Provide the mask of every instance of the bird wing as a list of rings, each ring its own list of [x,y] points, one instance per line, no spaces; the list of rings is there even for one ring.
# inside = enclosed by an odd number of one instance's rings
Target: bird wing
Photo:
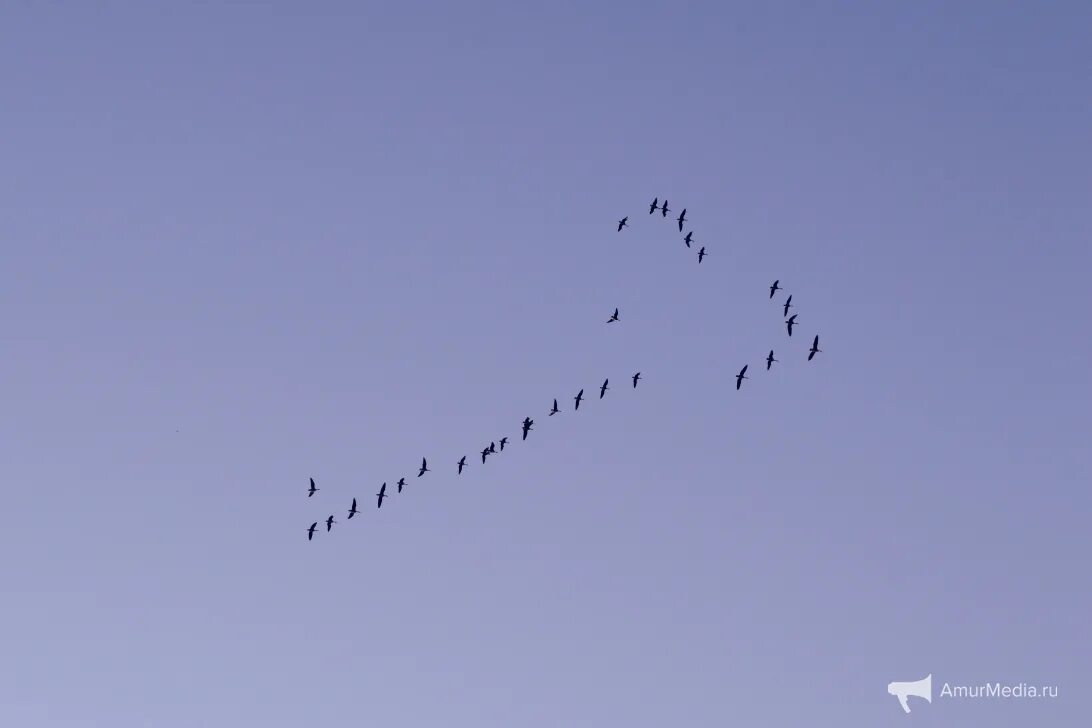
[[[746,365],[741,369],[740,374],[741,376],[744,375],[749,365]]]
[[[817,334],[814,338],[813,343],[813,348],[817,348],[818,346],[818,342],[819,338]]]

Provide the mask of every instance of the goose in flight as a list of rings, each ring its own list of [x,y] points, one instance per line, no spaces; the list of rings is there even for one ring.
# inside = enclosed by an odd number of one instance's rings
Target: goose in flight
[[[609,379],[605,379],[601,387],[599,399],[603,398],[608,388],[608,383]]]
[[[492,441],[488,449],[490,454],[496,454],[497,450],[496,449],[495,441]]]
[[[612,315],[608,320],[607,323],[619,321],[619,310],[617,306]]]
[[[686,218],[686,208],[684,208],[677,219],[679,232],[682,232],[684,223]]]
[[[793,307],[791,303],[792,299],[792,295],[789,295],[783,306],[783,315],[787,317],[789,309]]]
[[[528,417],[523,421],[522,428],[522,436],[523,440],[526,440],[527,434],[531,430],[533,425],[533,420]]]
[[[821,353],[822,350],[818,348],[819,335],[815,335],[811,348],[809,352],[808,361],[812,360],[812,359],[816,353]]]
[[[466,457],[464,454],[457,464],[458,470],[457,474],[461,474],[466,464]]]
[[[387,484],[384,482],[381,487],[380,491],[376,494],[377,498],[377,508],[381,508],[383,500],[387,497],[386,490]]]
[[[579,409],[580,402],[582,401],[583,395],[584,390],[582,388],[575,398],[575,404],[574,411]]]
[[[749,365],[745,365],[740,371],[736,378],[736,386],[737,392],[740,388],[743,379],[749,379],[744,375]]]
[[[658,208],[658,198],[654,198],[654,199],[650,206],[649,213],[650,215],[654,213]]]
[[[767,371],[769,371],[773,363],[779,361],[774,358],[774,351],[771,349],[766,359],[767,367]]]
[[[404,486],[406,485],[404,476],[396,482],[397,488],[397,493],[401,493]]]
[[[637,383],[641,377],[641,373],[637,371],[637,373],[633,375],[632,380],[633,384],[633,388],[636,388],[637,384]]]
[[[793,314],[786,322],[788,334],[790,337],[792,334],[793,326],[796,324],[795,319],[797,318],[797,314]]]
[[[770,296],[771,300],[777,290],[783,290],[779,286],[779,278],[770,286]]]
[[[487,447],[482,450],[480,454],[481,454],[482,461],[483,465],[486,461],[487,456],[489,453],[489,448]]]
[[[499,441],[500,447],[500,451],[503,451],[506,445],[508,438],[505,436],[506,437],[502,437]]]
[[[308,492],[308,497],[312,497],[319,489],[316,486],[313,478],[310,478],[310,486]]]
[[[318,522],[313,522],[307,530],[308,535],[308,539],[310,542],[313,538],[314,533],[318,525]]]
[[[357,501],[354,496],[347,518],[350,519],[359,512],[357,508]]]
[[[703,247],[699,250],[698,255],[698,260],[699,264],[702,262],[703,258],[707,255],[705,247]]]
[[[661,207],[662,217],[666,218],[668,211],[669,213],[668,203],[666,199],[665,200]]]
[[[627,226],[628,216],[618,221],[618,225],[617,230],[619,233],[623,228],[623,227]]]
[[[685,243],[686,247],[690,248],[691,246],[693,232],[689,231],[683,239],[684,244]]]
[[[422,463],[418,475],[419,478],[426,472],[431,472],[427,466],[427,459],[423,457]]]
[[[332,528],[332,525],[336,522],[332,514],[326,520],[327,531],[329,532]]]
[[[556,397],[553,401],[553,406],[550,412],[549,411],[549,416],[551,416],[559,412],[558,403]]]

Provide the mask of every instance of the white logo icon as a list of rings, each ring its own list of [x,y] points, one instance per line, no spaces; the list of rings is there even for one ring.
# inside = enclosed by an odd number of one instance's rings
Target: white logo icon
[[[922,698],[931,703],[932,694],[931,685],[931,673],[927,676],[919,680],[911,682],[891,682],[888,686],[888,693],[897,697],[903,709],[906,713],[910,713],[911,711],[907,701],[908,696],[914,696]]]

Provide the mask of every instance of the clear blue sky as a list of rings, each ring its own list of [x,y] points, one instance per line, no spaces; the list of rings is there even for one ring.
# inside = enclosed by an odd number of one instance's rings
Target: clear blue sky
[[[0,723],[13,726],[145,728],[325,725],[487,727],[906,725],[1073,726],[1086,722],[1092,669],[1089,497],[1092,127],[1092,8],[1080,2],[591,3],[70,3],[22,1],[0,8],[0,448],[4,479],[0,616]],[[937,699],[904,717],[885,685],[933,673],[934,683],[1032,682],[1060,686],[1054,701]],[[671,222],[646,215],[653,195],[684,208],[709,256],[700,266]],[[766,288],[777,277],[793,296],[801,327],[790,340]],[[534,433],[482,467],[476,453],[492,439],[514,438],[525,415],[536,418]],[[373,493],[405,474],[410,487],[375,511]],[[333,512],[341,523],[307,543],[305,527]],[[818,332],[824,353],[806,363],[807,340]],[[732,375],[748,362],[752,378],[737,393]],[[592,396],[578,414],[568,411],[578,388]],[[782,363],[767,374],[761,360],[772,346]],[[465,453],[473,467],[456,478],[455,461]],[[365,512],[344,521],[353,495]],[[423,455],[435,472],[413,478]],[[546,417],[555,396],[567,411]]]

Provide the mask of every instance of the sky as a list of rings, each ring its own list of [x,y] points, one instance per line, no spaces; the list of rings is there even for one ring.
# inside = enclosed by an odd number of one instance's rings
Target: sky
[[[67,3],[18,1],[0,7],[0,460],[5,478],[0,569],[0,724],[35,728],[350,725],[397,727],[768,726],[1073,726],[1086,724],[1092,665],[1089,494],[1092,129],[1092,9],[1084,2],[559,2]],[[942,698],[941,685],[1056,685],[1052,699]],[[932,675],[932,704],[914,698],[906,716],[886,685]],[[685,206],[696,247],[687,250],[672,218]],[[408,486],[375,509],[375,492],[405,475]],[[799,327],[788,337],[780,305],[791,292]],[[506,435],[511,443],[483,466],[476,453]],[[307,541],[306,527],[333,514],[338,523]],[[669,200],[670,218],[647,215],[652,197]],[[815,333],[823,353],[805,360]]]

